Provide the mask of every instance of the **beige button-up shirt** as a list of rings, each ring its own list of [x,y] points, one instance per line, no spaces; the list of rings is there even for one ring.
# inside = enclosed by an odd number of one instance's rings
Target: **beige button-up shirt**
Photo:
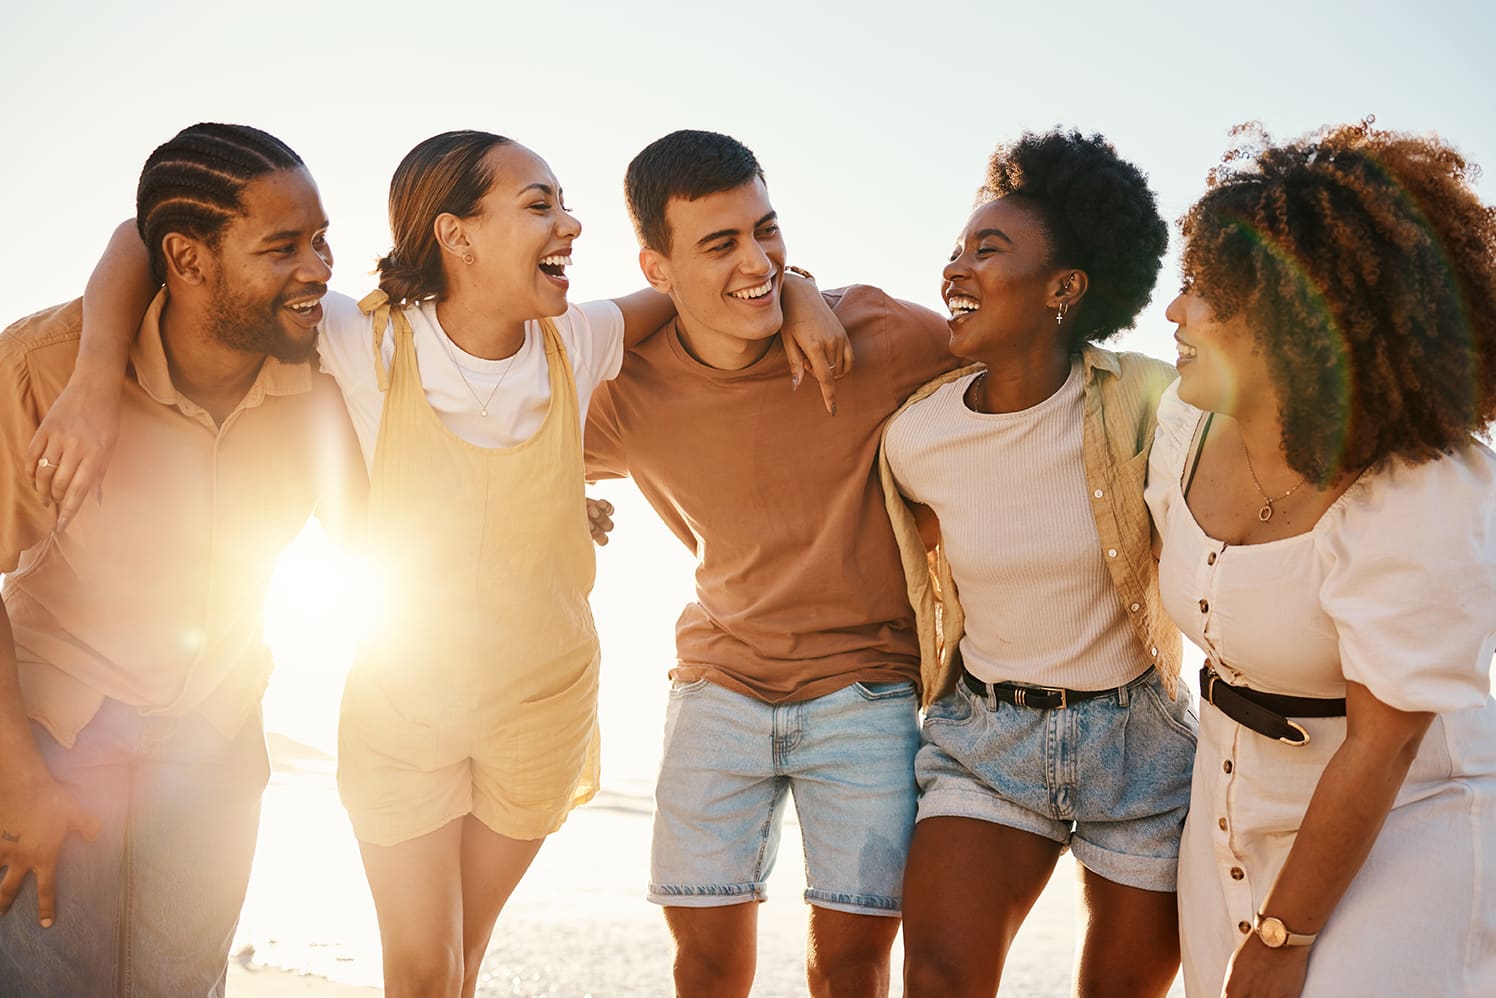
[[[88,499],[65,533],[55,531],[56,506],[35,491],[24,449],[46,411],[62,391],[76,360],[82,316],[81,300],[52,308],[17,322],[0,335],[0,571],[6,574],[2,597],[14,631],[20,684],[26,712],[67,747],[108,697],[153,714],[180,716],[200,712],[226,735],[233,735],[263,694],[271,663],[262,639],[262,610],[276,558],[317,508],[357,511],[366,488],[361,458],[335,385],[305,364],[285,364],[268,357],[248,393],[221,425],[173,387],[159,330],[164,291],[142,321],[122,394],[120,436],[98,500]]]

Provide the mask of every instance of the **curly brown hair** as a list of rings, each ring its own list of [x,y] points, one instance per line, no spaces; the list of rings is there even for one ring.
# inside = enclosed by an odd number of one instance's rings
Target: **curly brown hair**
[[[1291,467],[1319,485],[1397,456],[1417,465],[1461,445],[1496,419],[1496,210],[1483,205],[1470,187],[1479,169],[1439,138],[1375,130],[1370,118],[1360,124],[1330,127],[1293,143],[1274,146],[1256,122],[1233,129],[1234,145],[1209,176],[1207,193],[1182,217],[1184,286],[1210,305],[1219,321],[1243,313],[1280,391],[1284,452]]]

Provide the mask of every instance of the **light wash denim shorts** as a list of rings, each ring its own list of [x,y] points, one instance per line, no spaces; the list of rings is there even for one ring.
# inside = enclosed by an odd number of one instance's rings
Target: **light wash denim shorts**
[[[1062,843],[1089,870],[1118,884],[1156,891],[1175,891],[1180,838],[1188,808],[1198,720],[1188,687],[1181,682],[1172,700],[1153,668],[1107,695],[1074,703],[1063,709],[1038,709],[1013,705],[976,694],[963,682],[927,708],[916,766],[920,791],[918,819],[940,816],[969,817],[1023,830]]]
[[[649,900],[665,906],[711,907],[766,900],[766,880],[774,865],[787,794],[793,795],[804,844],[808,904],[846,912],[888,916],[900,915],[903,873],[916,810],[914,759],[919,747],[918,702],[912,683],[856,683],[809,701],[769,704],[702,680],[672,687],[665,725],[664,752],[657,786]]]

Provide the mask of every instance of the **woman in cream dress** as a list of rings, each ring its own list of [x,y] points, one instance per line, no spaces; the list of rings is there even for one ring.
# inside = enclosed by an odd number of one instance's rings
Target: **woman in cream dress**
[[[1496,456],[1475,439],[1496,416],[1496,222],[1467,186],[1469,167],[1438,140],[1375,132],[1368,124],[1331,130],[1292,145],[1233,151],[1184,221],[1184,290],[1166,313],[1177,325],[1180,380],[1163,399],[1146,496],[1163,542],[1159,579],[1165,605],[1185,634],[1205,651],[1198,754],[1178,876],[1183,965],[1189,995],[1496,995],[1496,710],[1488,693],[1496,624]]]

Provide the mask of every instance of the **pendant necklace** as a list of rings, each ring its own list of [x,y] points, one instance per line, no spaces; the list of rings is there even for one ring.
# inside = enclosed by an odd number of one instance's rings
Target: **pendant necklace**
[[[474,400],[479,406],[481,419],[488,416],[488,407],[514,364],[519,352],[524,348],[525,343],[523,339],[519,348],[508,359],[508,363],[486,399],[481,399],[466,376],[465,372],[453,353],[450,337],[439,329],[439,338],[448,357]]]
[[[1239,435],[1239,439],[1250,476],[1256,489],[1263,500],[1263,505],[1258,509],[1257,518],[1264,523],[1270,521],[1275,511],[1274,504],[1287,498],[1299,489],[1307,481],[1306,477],[1301,476],[1298,482],[1284,493],[1276,497],[1270,497],[1262,487],[1255,473],[1244,439]]]

